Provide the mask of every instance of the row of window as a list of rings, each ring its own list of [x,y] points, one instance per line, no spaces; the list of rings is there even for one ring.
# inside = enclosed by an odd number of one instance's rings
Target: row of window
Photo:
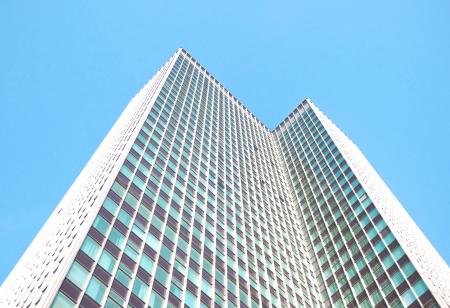
[[[392,306],[401,305],[392,283],[407,306],[426,293],[427,288],[408,259],[365,192],[324,129],[319,120],[312,110],[308,108],[298,116],[293,124],[284,128],[281,137],[283,151],[294,158],[288,164],[295,188],[301,204],[300,209],[305,222],[304,232],[308,234],[314,245],[316,255],[323,274],[329,297],[334,304],[350,304],[356,300],[362,305],[380,304],[383,300],[382,291]],[[429,294],[421,300],[430,302]],[[401,266],[393,265],[393,257]]]
[[[191,86],[185,84],[186,77],[194,78],[195,74],[189,65],[178,72],[186,75],[183,82],[178,76],[171,79],[179,81],[179,93],[166,84],[167,99],[161,96],[156,102],[120,172],[82,247],[80,260],[90,259],[86,264],[74,262],[91,274],[89,281],[75,282],[68,275],[67,280],[81,290],[82,300],[121,305],[128,299],[129,303],[153,302],[167,298],[172,302],[182,301],[190,304],[197,300],[206,303],[212,300],[219,304],[227,300],[231,303],[246,305],[254,304],[287,302],[296,303],[317,292],[302,273],[304,265],[298,256],[298,245],[293,226],[289,223],[291,218],[285,204],[276,204],[270,190],[280,194],[280,180],[267,177],[273,166],[264,162],[269,154],[261,152],[265,147],[260,148],[257,159],[246,159],[245,166],[241,166],[241,155],[248,157],[251,150],[245,140],[262,140],[268,145],[268,132],[240,114],[240,109],[227,107],[228,112],[235,112],[232,117],[224,116],[224,102],[203,101],[204,94],[197,100],[181,93],[189,93]],[[226,132],[221,139],[214,139],[216,127],[199,121],[200,116],[209,117],[211,122],[225,122],[217,130]],[[242,130],[232,129],[234,117]],[[195,109],[208,109],[212,112],[198,113]],[[257,178],[266,173],[264,182]],[[68,296],[68,292],[61,292],[61,297]],[[206,108],[206,103],[213,104],[212,108]],[[181,121],[184,114],[186,122]]]

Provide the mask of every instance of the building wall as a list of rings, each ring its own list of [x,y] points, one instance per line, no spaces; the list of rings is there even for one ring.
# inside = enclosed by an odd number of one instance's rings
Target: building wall
[[[143,115],[147,113],[154,100],[154,93],[158,91],[162,81],[172,64],[174,57],[172,57],[131,101],[113,127],[58,205],[47,221],[4,282],[0,290],[0,307],[45,307],[49,305],[75,255],[101,204],[130,147],[130,140],[134,140],[142,121]]]
[[[310,102],[311,107],[331,137],[353,171],[363,186],[366,192],[407,255],[410,261],[414,266],[426,284],[436,301],[443,307],[450,307],[450,270],[448,266],[421,231],[400,203],[367,160],[357,146],[334,125],[314,104]],[[409,286],[412,279],[408,278]]]
[[[448,301],[448,268],[422,235],[419,243],[404,230],[416,227],[404,210],[385,186],[355,146],[308,100],[304,101],[272,132],[184,50],[180,48],[131,102],[0,289],[0,304],[9,307],[91,307],[108,306],[157,307],[165,305],[196,307],[222,306],[237,307],[291,307],[370,306],[446,305]]]
[[[430,307],[439,303],[445,306],[445,300],[429,279],[430,273],[417,266],[416,255],[421,246],[408,243],[400,239],[405,229],[417,228],[406,212],[401,216],[398,211],[393,215],[384,208],[391,206],[386,199],[388,189],[383,190],[367,181],[367,165],[360,167],[354,163],[356,152],[347,152],[348,147],[341,146],[351,142],[309,101],[305,99],[274,131],[278,137],[297,200],[299,215],[308,235],[308,241],[312,243],[316,266],[322,274],[320,280],[324,289],[323,296],[328,299],[327,306],[388,306],[398,307],[414,305]],[[410,234],[410,239],[416,239]]]
[[[286,188],[287,184],[280,167],[281,163],[274,140],[269,130],[247,110],[203,68],[183,50],[176,61],[101,208],[55,298],[54,306],[81,304],[90,307],[102,305],[117,306],[131,305],[136,307],[186,304],[191,307],[217,305],[242,306],[287,306],[320,305],[320,299],[303,238],[296,231],[299,227],[298,220],[291,210],[293,203]]]

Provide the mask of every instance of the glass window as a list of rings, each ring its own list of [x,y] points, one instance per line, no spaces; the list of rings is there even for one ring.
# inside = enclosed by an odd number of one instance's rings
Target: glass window
[[[132,175],[132,174],[131,170],[124,165],[123,165],[120,170],[127,178],[131,179]]]
[[[145,240],[145,235],[144,231],[143,231],[135,225],[133,225],[132,230],[132,232],[136,234],[140,239]]]
[[[102,254],[100,258],[98,263],[108,272],[109,272],[110,274],[113,269],[116,262],[116,259],[110,254],[105,250]]]
[[[106,286],[99,280],[95,277],[93,276],[87,288],[86,293],[93,299],[98,303],[101,303],[106,289]]]
[[[75,304],[68,298],[63,294],[60,292],[58,292],[51,306],[53,308],[70,308],[75,307]]]
[[[417,295],[419,297],[425,293],[428,289],[423,280],[421,279],[420,278],[413,286],[413,288]]]
[[[147,244],[156,251],[159,251],[159,247],[160,243],[152,234],[149,234],[146,241]]]
[[[371,227],[367,233],[369,238],[372,239],[377,235],[377,230],[376,232],[375,228]]]
[[[374,247],[377,253],[379,253],[385,249],[385,245],[384,245],[383,241],[378,241],[375,245]]]
[[[138,200],[130,193],[128,193],[125,198],[125,200],[132,208],[136,209],[138,202]]]
[[[377,229],[380,231],[384,229],[387,225],[383,219],[381,219],[376,225]]]
[[[155,279],[163,285],[165,285],[168,277],[168,273],[162,268],[158,266],[156,270],[155,277]]]
[[[160,295],[153,291],[152,292],[150,297],[149,306],[152,307],[162,307],[163,301],[163,300]],[[191,306],[189,307],[193,307],[195,306]],[[187,292],[189,292],[188,290]]]
[[[103,217],[99,216],[97,216],[94,221],[93,226],[104,235],[106,236],[108,230],[110,225],[109,224]]]
[[[162,243],[162,247],[160,253],[160,254],[166,261],[170,261],[171,259],[172,252],[163,244]]]
[[[109,297],[108,297],[105,304],[105,308],[121,308],[121,306],[114,301]]]
[[[112,190],[120,197],[122,197],[123,196],[125,192],[125,188],[122,187],[119,183],[115,182],[114,183],[112,187]]]
[[[404,279],[400,271],[397,271],[396,273],[392,275],[392,279],[394,283],[394,284],[396,287],[400,285],[404,280]]]
[[[128,288],[130,283],[131,278],[119,268],[117,271],[116,275],[116,279],[121,282],[124,286]]]
[[[143,282],[138,278],[136,278],[133,287],[132,292],[145,302],[148,291],[148,285]]]
[[[123,247],[125,243],[125,237],[116,229],[114,228],[113,227],[109,237],[109,240],[121,249],[123,249]]]
[[[121,221],[125,226],[129,226],[132,219],[132,217],[126,212],[122,209],[119,212],[118,217],[119,221]]]
[[[78,262],[74,261],[66,277],[78,287],[83,290],[84,285],[89,274],[88,271],[83,268]]]
[[[96,260],[100,250],[100,245],[94,240],[89,236],[87,236],[81,247],[81,250],[84,252],[94,260]]]
[[[187,290],[186,293],[185,302],[188,307],[196,307],[197,298],[196,298],[194,294]]]
[[[407,306],[408,306],[415,301],[416,298],[415,297],[411,289],[408,289],[401,295],[406,305]]]
[[[118,206],[113,200],[108,197],[105,200],[104,204],[103,202],[103,207],[108,210],[111,214],[115,215],[115,214],[117,210]]]
[[[133,182],[136,186],[142,190],[145,188],[145,183],[137,176],[135,176],[133,180]]]
[[[143,254],[141,259],[140,266],[146,270],[147,272],[151,273],[153,266],[154,263],[152,259],[147,256],[148,255]]]
[[[394,234],[393,236],[392,232],[388,231],[390,232],[384,237],[384,239],[387,245],[391,244],[395,239]]]
[[[405,275],[405,277],[409,277],[411,274],[415,272],[415,268],[412,264],[411,262],[409,262],[405,263],[402,267],[402,269]]]
[[[404,253],[403,249],[399,246],[397,248],[396,247],[392,253],[395,259],[395,260],[399,260],[404,254]]]
[[[130,246],[131,242],[128,243],[130,244],[127,244],[125,248],[124,253],[129,256],[132,260],[137,260],[138,258],[138,253]]]
[[[383,260],[382,259],[384,265],[386,269],[389,269],[394,263],[394,262],[393,258],[389,255],[388,255],[384,257]]]

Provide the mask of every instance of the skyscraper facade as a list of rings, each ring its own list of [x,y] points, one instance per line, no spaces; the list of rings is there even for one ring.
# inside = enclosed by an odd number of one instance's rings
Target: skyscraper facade
[[[144,88],[135,96],[2,286],[0,296],[0,304],[9,307],[142,307],[181,306],[196,307],[342,307],[450,307],[449,268],[434,249],[354,144],[309,100],[304,101],[272,131],[263,124],[204,68],[184,50],[179,49]]]

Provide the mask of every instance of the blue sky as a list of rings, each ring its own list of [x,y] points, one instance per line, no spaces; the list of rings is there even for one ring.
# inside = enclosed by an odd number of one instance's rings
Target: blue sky
[[[184,47],[195,57],[264,122],[273,129],[305,96],[311,98],[362,150],[442,256],[450,262],[450,248],[448,243],[450,210],[449,186],[450,164],[450,3],[446,1],[383,0],[377,1],[133,1],[23,1],[5,0],[0,2],[0,124],[0,169],[0,246],[2,250],[0,261],[0,283],[5,278],[57,204],[131,98],[178,47]]]

